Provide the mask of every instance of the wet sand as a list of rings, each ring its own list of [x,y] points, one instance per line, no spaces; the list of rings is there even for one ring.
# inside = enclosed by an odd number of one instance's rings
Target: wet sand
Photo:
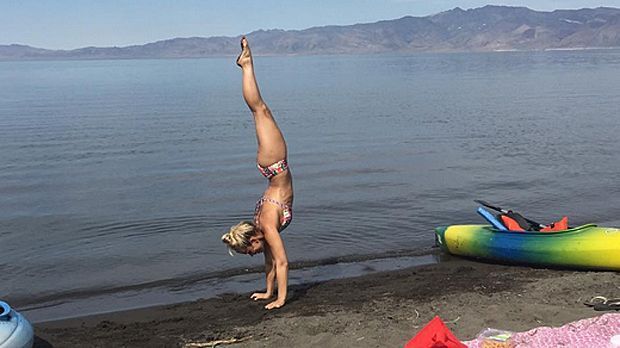
[[[35,329],[37,336],[35,347],[162,347],[205,346],[210,342],[224,340],[222,346],[241,347],[401,347],[422,327],[436,315],[440,316],[460,340],[469,340],[486,327],[523,331],[540,326],[558,326],[575,320],[604,314],[584,305],[584,301],[594,296],[620,297],[620,273],[558,270],[492,264],[454,258],[439,264],[291,287],[287,305],[279,310],[267,311],[263,309],[264,302],[252,302],[247,294],[232,294],[186,303],[36,324]]]

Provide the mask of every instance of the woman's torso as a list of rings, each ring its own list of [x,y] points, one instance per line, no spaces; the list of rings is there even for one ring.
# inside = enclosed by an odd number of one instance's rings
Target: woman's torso
[[[264,192],[263,196],[272,198],[283,203],[288,205],[292,205],[294,196],[293,187],[292,177],[290,169],[289,169],[277,175],[270,179],[267,187]]]
[[[255,211],[255,221],[259,226],[267,223],[261,218],[263,209],[276,209],[279,217],[275,223],[278,223],[277,229],[280,231],[287,227],[292,219],[292,208],[294,196],[293,189],[292,176],[289,169],[269,179],[269,183],[262,196],[257,203]]]

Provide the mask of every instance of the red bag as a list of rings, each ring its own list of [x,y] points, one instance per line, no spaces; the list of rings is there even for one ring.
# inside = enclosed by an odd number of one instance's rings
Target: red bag
[[[467,348],[467,346],[460,342],[445,325],[439,317],[435,316],[429,323],[416,334],[403,348]]]

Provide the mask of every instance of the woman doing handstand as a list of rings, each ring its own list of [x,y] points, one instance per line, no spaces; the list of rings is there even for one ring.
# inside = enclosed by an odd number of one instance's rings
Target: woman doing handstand
[[[267,304],[266,309],[279,308],[285,304],[287,292],[288,270],[288,260],[280,232],[289,225],[292,219],[293,186],[291,173],[287,163],[287,147],[283,136],[270,110],[261,97],[255,77],[251,52],[246,38],[242,37],[241,42],[242,51],[237,60],[237,64],[242,70],[242,90],[245,101],[253,115],[255,126],[258,147],[257,152],[257,165],[259,170],[269,181],[267,188],[256,204],[253,221],[243,221],[231,228],[229,232],[222,236],[223,242],[227,244],[231,250],[244,254],[252,255],[263,252],[265,258],[266,292],[262,293],[258,292],[251,295],[253,300],[269,299],[273,296],[275,282],[277,278],[277,296],[276,300]]]

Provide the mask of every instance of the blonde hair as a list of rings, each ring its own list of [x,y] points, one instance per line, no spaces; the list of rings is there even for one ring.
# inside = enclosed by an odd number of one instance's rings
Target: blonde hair
[[[229,232],[225,233],[221,238],[224,243],[228,245],[230,255],[233,256],[232,250],[233,250],[239,253],[245,253],[246,248],[250,246],[250,239],[255,233],[255,224],[250,221],[242,221],[235,225],[230,228]]]

